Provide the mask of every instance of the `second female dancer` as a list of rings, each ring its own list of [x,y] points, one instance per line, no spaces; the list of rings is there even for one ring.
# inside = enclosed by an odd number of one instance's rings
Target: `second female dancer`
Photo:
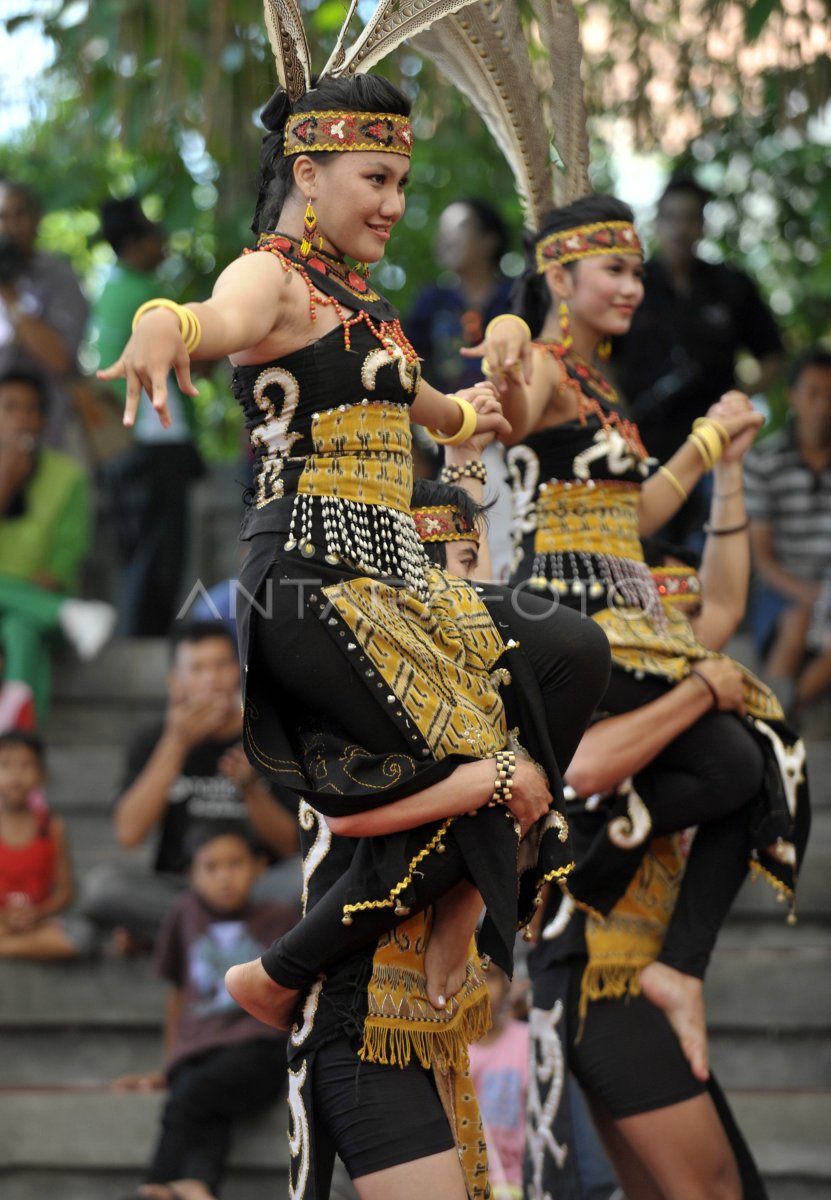
[[[394,311],[362,271],[345,262],[377,263],[403,210],[412,141],[408,101],[383,79],[325,78],[291,103],[281,89],[266,108],[262,183],[255,221],[259,244],[222,272],[210,301],[180,309],[158,300],[137,315],[134,337],[104,378],[127,378],[127,420],[132,420],[143,387],[166,422],[165,380],[171,367],[190,393],[189,360],[230,356],[256,459],[254,498],[242,534],[251,546],[242,573],[238,622],[244,659],[245,749],[258,768],[301,799],[306,917],[288,939],[228,980],[238,1001],[270,1023],[286,1024],[319,968],[328,975],[310,991],[292,1042],[291,1103],[297,1146],[295,1180],[311,1170],[306,1134],[312,1108],[365,1195],[421,1195],[428,1185],[447,1198],[459,1195],[459,1160],[448,1147],[477,1125],[444,1117],[437,1095],[400,1067],[416,1059],[416,1071],[463,1066],[465,1042],[483,1023],[483,988],[469,962],[468,943],[483,897],[488,910],[492,952],[508,966],[517,918],[517,834],[532,831],[522,845],[531,878],[522,905],[542,879],[561,877],[571,866],[565,822],[551,797],[608,679],[608,646],[600,630],[569,612],[540,622],[544,604],[517,612],[506,593],[496,593],[491,615],[476,590],[428,566],[411,515],[410,418],[436,430],[438,438],[463,441],[476,431],[509,432],[490,387],[471,390],[471,400],[447,397],[428,386]],[[474,1145],[466,1182],[470,1196],[486,1192]],[[515,749],[511,723],[545,775]],[[389,1123],[412,1111],[418,1119],[387,1137]],[[508,687],[509,673],[531,671],[529,687]],[[361,1102],[352,1093],[359,1054],[364,1061]]]
[[[794,804],[783,788],[766,787],[766,762],[784,757],[788,750],[767,722],[781,720],[782,710],[769,690],[746,673],[740,714],[721,712],[720,697],[696,664],[716,655],[701,644],[681,614],[664,612],[656,584],[644,560],[639,536],[652,533],[672,516],[704,473],[723,457],[739,461],[763,421],[743,394],[729,393],[693,426],[686,444],[657,471],[602,368],[607,339],[626,332],[643,295],[642,252],[630,209],[612,196],[589,196],[549,213],[534,237],[517,319],[500,321],[482,346],[486,372],[499,382],[504,411],[512,426],[509,457],[516,499],[516,555],[514,584],[592,617],[606,632],[612,648],[613,678],[599,709],[608,716],[630,711],[655,700],[689,675],[709,696],[712,711],[678,736],[638,778],[639,799],[612,818],[566,884],[573,899],[597,915],[607,913],[626,888],[644,850],[647,836],[699,825],[676,910],[659,958],[642,972],[637,985],[666,1013],[698,1078],[708,1075],[702,980],[719,928],[746,873],[748,860],[784,894],[792,896],[796,864]],[[711,535],[728,539],[745,529],[746,522],[711,527]]]

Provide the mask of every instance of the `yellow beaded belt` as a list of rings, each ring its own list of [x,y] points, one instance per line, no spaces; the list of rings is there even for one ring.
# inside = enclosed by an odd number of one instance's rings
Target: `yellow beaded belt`
[[[330,497],[370,505],[382,505],[400,512],[409,513],[412,489],[411,438],[408,410],[400,406],[365,401],[359,405],[343,406],[313,416],[311,434],[314,450],[307,460],[298,484],[298,494]]]
[[[643,553],[639,537],[637,509],[641,489],[637,483],[609,481],[567,481],[551,480],[541,485],[536,503],[537,527],[534,548],[537,554],[578,553],[609,556],[643,562]]]

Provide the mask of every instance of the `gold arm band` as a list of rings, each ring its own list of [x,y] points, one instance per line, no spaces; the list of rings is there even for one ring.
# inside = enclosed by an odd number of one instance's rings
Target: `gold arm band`
[[[680,481],[668,467],[661,465],[658,469],[658,473],[669,483],[684,503],[689,499],[689,495]]]
[[[188,354],[192,354],[201,341],[201,325],[195,313],[186,307],[166,298],[154,298],[141,305],[135,312],[132,323],[132,329],[135,330],[142,316],[149,311],[161,308],[170,310],[176,315],[179,321],[181,335]]]
[[[514,314],[504,313],[492,318],[486,327],[485,332],[485,338],[489,336],[496,325],[507,320],[518,323],[527,332],[529,341],[533,340],[530,328],[526,322],[520,317]]]
[[[459,445],[467,441],[472,436],[476,429],[478,417],[477,411],[470,402],[455,394],[448,394],[447,398],[455,401],[461,410],[462,422],[458,431],[452,435],[445,435],[439,430],[428,428],[428,432],[433,440],[442,445]]]

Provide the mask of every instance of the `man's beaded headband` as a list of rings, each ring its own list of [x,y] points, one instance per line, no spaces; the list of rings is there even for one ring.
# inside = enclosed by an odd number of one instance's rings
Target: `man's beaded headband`
[[[284,138],[284,153],[286,157],[295,154],[324,151],[376,151],[411,156],[413,139],[411,123],[407,117],[394,114],[328,110],[296,113],[287,120]]]
[[[460,510],[452,505],[413,508],[412,514],[420,540],[424,542],[472,541],[479,545],[479,532],[468,524]]]
[[[601,222],[560,231],[544,236],[536,243],[535,250],[537,272],[542,273],[554,263],[567,264],[586,257],[616,254],[635,254],[643,257],[643,249],[635,229],[630,221],[617,221]]]

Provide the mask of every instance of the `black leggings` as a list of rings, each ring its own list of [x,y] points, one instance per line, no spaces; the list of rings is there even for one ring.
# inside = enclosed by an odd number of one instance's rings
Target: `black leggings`
[[[703,978],[719,931],[748,870],[751,806],[763,785],[764,761],[761,749],[740,719],[731,713],[709,713],[677,737],[634,779],[635,788],[652,815],[654,837],[698,825],[679,896],[659,960],[688,974]],[[602,708],[617,713],[643,706],[668,691],[668,685],[654,680],[640,680],[615,669]]]
[[[609,652],[605,636],[594,623],[565,608],[553,613],[549,604],[525,593],[513,593],[510,589],[488,584],[481,595],[505,641],[514,638],[531,666],[541,691],[550,743],[561,772],[567,767],[608,680]],[[267,951],[262,960],[268,975],[284,986],[302,990],[336,959],[344,958],[374,942],[397,922],[391,909],[376,909],[361,913],[349,928],[342,925],[341,916],[347,884],[344,876],[343,886],[336,886],[308,912],[305,918]],[[309,648],[317,636],[327,639],[319,651],[332,659],[331,641],[326,630],[317,628],[314,639],[306,628],[298,632],[297,645],[270,645],[264,637],[254,647],[263,668],[283,680],[295,667],[296,681],[292,684],[299,705],[329,717],[361,744],[378,751],[382,746],[369,744],[370,736],[379,737],[378,705],[370,695],[355,695],[354,685],[342,691],[335,685],[322,687],[308,665]],[[415,881],[416,897],[411,912],[426,908],[466,875],[465,866],[451,830],[444,856],[431,856],[429,871]],[[333,663],[334,675],[352,667]],[[301,643],[305,666],[298,657]],[[345,707],[342,697],[348,694],[350,703]]]

